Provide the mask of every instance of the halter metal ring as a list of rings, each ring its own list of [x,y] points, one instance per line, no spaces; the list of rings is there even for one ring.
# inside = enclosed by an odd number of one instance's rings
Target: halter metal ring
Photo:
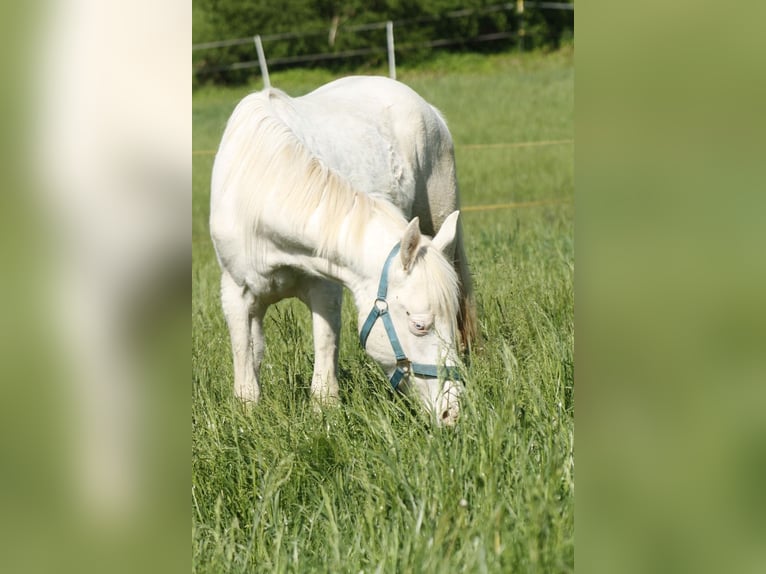
[[[400,371],[405,375],[409,374],[411,370],[411,361],[406,358],[397,361],[396,368]]]
[[[388,310],[388,304],[385,298],[376,298],[374,305],[378,310],[380,314],[385,314]]]

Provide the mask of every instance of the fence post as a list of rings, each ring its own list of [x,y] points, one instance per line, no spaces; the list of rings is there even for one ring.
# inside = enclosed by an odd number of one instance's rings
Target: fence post
[[[517,0],[516,5],[516,11],[519,17],[519,33],[518,31],[519,39],[520,51],[524,51],[525,28],[524,5],[524,0]]]
[[[389,77],[394,80],[396,79],[396,72],[395,55],[394,46],[393,23],[392,21],[387,21],[386,25],[387,37],[388,62],[389,66]]]
[[[266,61],[263,49],[260,35],[254,35],[254,41],[257,52],[259,63],[260,68],[264,84],[264,89],[271,87],[269,75]]]

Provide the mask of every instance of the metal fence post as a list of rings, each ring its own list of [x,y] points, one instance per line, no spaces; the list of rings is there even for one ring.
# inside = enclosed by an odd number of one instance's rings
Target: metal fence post
[[[257,52],[259,63],[260,68],[264,84],[264,89],[271,87],[269,75],[266,61],[263,49],[260,35],[254,35],[254,41]]]
[[[388,62],[389,66],[389,78],[396,80],[396,72],[395,55],[394,46],[393,23],[392,21],[387,21],[386,25],[387,37]]]

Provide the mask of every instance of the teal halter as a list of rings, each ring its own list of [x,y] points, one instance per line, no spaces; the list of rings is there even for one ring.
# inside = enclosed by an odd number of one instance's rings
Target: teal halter
[[[391,262],[400,250],[400,243],[397,243],[391,251],[383,267],[376,299],[370,312],[360,332],[360,342],[362,347],[366,349],[366,343],[371,330],[378,318],[381,318],[396,358],[396,367],[393,374],[390,378],[391,385],[396,390],[402,379],[412,373],[421,377],[436,378],[442,377],[454,380],[460,380],[459,370],[455,367],[420,364],[411,362],[405,354],[401,346],[388,310],[388,304],[386,299],[388,284],[388,273]]]

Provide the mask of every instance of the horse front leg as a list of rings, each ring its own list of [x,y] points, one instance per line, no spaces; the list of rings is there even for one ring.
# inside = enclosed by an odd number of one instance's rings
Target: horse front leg
[[[262,323],[266,308],[259,303],[254,294],[245,287],[238,285],[225,270],[221,282],[221,300],[224,313],[229,330],[232,349],[234,377],[234,395],[245,403],[254,403],[258,401],[260,394],[258,375],[264,350]]]
[[[315,357],[311,388],[312,399],[319,404],[336,404],[339,397],[339,390],[337,378],[337,372],[343,290],[342,286],[327,280],[314,280],[300,297],[309,307],[312,313],[313,334]]]

